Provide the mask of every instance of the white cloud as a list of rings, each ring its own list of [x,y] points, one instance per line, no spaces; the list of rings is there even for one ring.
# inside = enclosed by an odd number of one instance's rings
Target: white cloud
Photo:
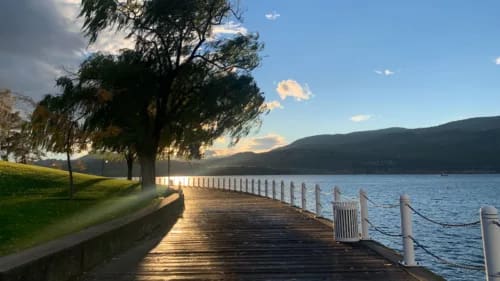
[[[500,57],[497,57],[495,60],[495,64],[498,65],[500,65]]]
[[[275,11],[265,14],[266,19],[273,21],[279,18],[280,16],[280,14]]]
[[[374,72],[377,74],[385,76],[390,76],[395,74],[395,72],[388,69],[384,69],[386,70],[375,70]]]
[[[125,38],[126,34],[123,32],[117,32],[110,30],[105,30],[100,35],[95,43],[88,47],[88,51],[93,52],[97,52],[97,51],[117,55],[121,49],[134,49],[135,43],[133,39],[129,39]]]
[[[286,145],[287,143],[284,137],[277,134],[272,133],[267,135],[258,137],[244,138],[239,141],[235,146],[231,147],[227,147],[230,139],[223,138],[215,143],[214,146],[206,150],[205,153],[206,156],[213,156],[217,157],[226,156],[242,152],[247,152],[249,151],[257,153],[265,152],[282,146]]]
[[[371,115],[361,114],[359,115],[355,115],[351,117],[350,118],[351,121],[356,122],[361,122],[366,121],[372,118],[372,116]]]
[[[283,100],[289,97],[295,98],[298,101],[307,100],[311,98],[312,97],[312,93],[309,88],[307,84],[301,85],[296,81],[294,80],[288,79],[290,80],[284,80],[279,82],[277,86],[276,90],[281,98]]]
[[[222,35],[227,34],[225,35],[243,34],[247,34],[248,30],[243,26],[239,23],[232,21],[230,21],[222,25],[213,26],[212,31],[214,35]]]
[[[282,109],[284,108],[282,104],[278,101],[275,100],[275,101],[268,102],[264,104],[265,108],[269,110],[273,110],[277,108]]]

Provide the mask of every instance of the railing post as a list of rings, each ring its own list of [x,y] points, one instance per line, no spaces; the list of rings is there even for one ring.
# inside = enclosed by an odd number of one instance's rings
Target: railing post
[[[336,202],[340,202],[341,200],[341,195],[340,188],[337,186],[335,186],[334,189],[334,201]]]
[[[220,178],[217,178],[217,189],[220,189]]]
[[[240,179],[239,190],[241,193],[243,191],[242,186],[243,181],[241,177]]]
[[[251,181],[251,193],[254,194],[255,194],[254,185],[255,181],[253,178]]]
[[[403,194],[400,198],[401,225],[402,233],[403,245],[404,259],[402,263],[406,266],[415,266],[417,265],[415,260],[414,247],[412,226],[411,211],[409,207],[410,203],[410,199],[407,194]]]
[[[267,178],[264,182],[265,192],[265,197],[268,197],[268,182]]]
[[[292,180],[290,183],[290,205],[293,206],[294,206],[294,184]]]
[[[261,196],[261,181],[259,178],[257,182],[258,190],[257,188],[258,192],[258,195]]]
[[[236,182],[236,178],[234,178],[233,181],[233,191],[237,191],[236,184],[237,180]]]
[[[283,179],[281,182],[281,191],[280,196],[281,200],[279,201],[284,202],[285,202],[285,185]]]
[[[306,188],[306,184],[304,183],[302,183],[301,190],[301,206],[302,210],[306,211],[306,193],[307,189]]]
[[[361,188],[359,192],[360,204],[361,224],[361,231],[362,231],[361,235],[361,239],[364,240],[370,240],[368,229],[369,229],[368,220],[368,210],[367,197],[366,192],[362,189]]]
[[[274,179],[272,182],[272,199],[275,200],[276,198],[276,183]]]
[[[245,184],[246,188],[245,186],[245,192],[248,193],[248,178],[246,178],[245,180]]]
[[[480,209],[481,230],[483,243],[483,248],[484,260],[486,276],[486,281],[500,281],[500,225],[499,220],[498,211],[495,207],[491,206],[485,206]]]
[[[231,178],[228,178],[228,190],[231,191]]]
[[[315,192],[316,210],[316,215],[317,217],[321,217],[321,198],[321,190],[319,184],[316,184],[315,187]]]

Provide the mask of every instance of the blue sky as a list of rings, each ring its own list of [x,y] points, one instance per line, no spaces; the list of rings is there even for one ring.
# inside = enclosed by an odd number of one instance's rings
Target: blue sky
[[[468,117],[500,115],[500,1],[432,0],[407,1],[395,0],[317,0],[313,1],[281,0],[240,0],[245,19],[241,25],[229,24],[221,28],[219,32],[258,32],[265,45],[262,64],[253,74],[269,102],[277,106],[263,120],[263,124],[259,131],[242,140],[238,146],[227,149],[227,139],[218,139],[211,152],[220,155],[248,150],[261,151],[289,143],[299,138],[317,134],[332,134],[397,126],[410,128],[430,126]],[[10,39],[0,41],[0,88],[7,88],[39,98],[45,93],[52,92],[55,78],[78,65],[86,54],[98,50],[112,52],[124,47],[134,46],[110,33],[106,34],[95,44],[89,47],[80,32],[81,20],[77,20],[80,0],[13,0],[2,3],[0,11],[0,37]],[[48,38],[39,34],[52,34]]]
[[[254,72],[257,81],[269,101],[278,100],[284,108],[276,109],[266,116],[258,135],[282,136],[286,144],[301,137],[317,134],[331,134],[396,126],[413,128],[429,126],[464,118],[500,114],[500,66],[495,63],[500,54],[500,1],[351,1],[253,1],[247,0],[241,2],[245,12],[243,26],[250,32],[258,32],[265,44],[263,65]],[[297,101],[292,98],[281,99],[277,91],[277,83],[290,79],[308,87],[313,96],[306,100]],[[274,20],[266,19],[266,14],[275,15]]]

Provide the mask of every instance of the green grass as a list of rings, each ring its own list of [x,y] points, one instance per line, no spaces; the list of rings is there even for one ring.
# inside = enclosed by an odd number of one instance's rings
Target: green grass
[[[74,176],[76,192],[72,201],[68,196],[69,192],[68,173],[64,171],[34,166],[18,164],[0,161],[0,255],[6,255],[88,227],[132,212],[152,204],[157,204],[159,200],[150,196],[146,196],[141,193],[139,183],[75,173]],[[162,187],[157,189],[165,196],[166,189]]]

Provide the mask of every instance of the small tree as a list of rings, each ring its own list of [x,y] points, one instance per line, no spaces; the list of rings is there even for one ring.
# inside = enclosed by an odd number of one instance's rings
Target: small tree
[[[66,154],[70,188],[68,193],[71,199],[74,193],[73,173],[71,163],[71,155],[86,148],[87,135],[83,129],[81,121],[85,114],[81,105],[78,101],[82,100],[80,96],[82,93],[79,88],[74,86],[72,80],[66,77],[62,77],[57,80],[57,84],[62,90],[62,94],[57,96],[47,95],[39,102],[32,115],[33,131],[33,137],[34,143],[44,148],[48,151]]]
[[[39,159],[43,154],[39,148],[31,142],[31,126],[29,113],[33,110],[35,103],[31,98],[17,93],[14,93],[9,90],[0,90],[0,156],[2,160],[7,160],[12,159],[17,162],[24,163]]]

